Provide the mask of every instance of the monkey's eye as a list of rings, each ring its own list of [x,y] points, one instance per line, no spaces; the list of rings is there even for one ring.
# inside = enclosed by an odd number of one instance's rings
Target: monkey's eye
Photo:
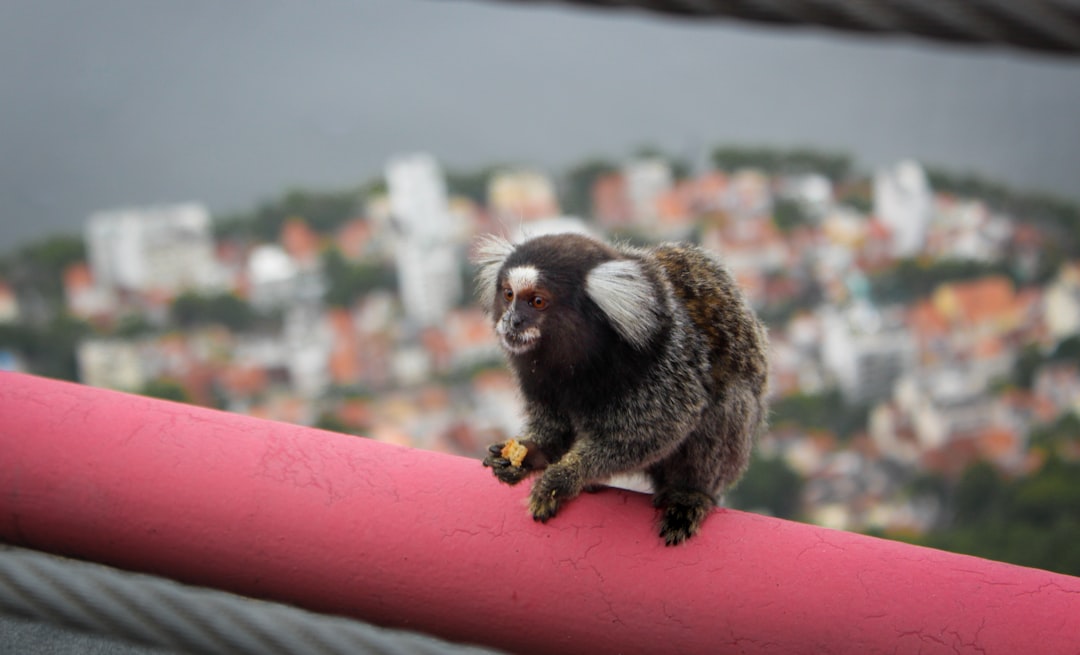
[[[530,301],[530,306],[537,310],[543,310],[547,308],[549,303],[544,297],[538,295],[533,297]]]
[[[510,302],[514,299],[514,293],[512,289],[508,287],[502,290],[502,296],[505,301]]]

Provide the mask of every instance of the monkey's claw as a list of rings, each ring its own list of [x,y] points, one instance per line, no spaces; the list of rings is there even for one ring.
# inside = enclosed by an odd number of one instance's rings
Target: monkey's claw
[[[685,524],[678,524],[671,522],[665,520],[664,524],[661,526],[660,537],[663,538],[666,546],[672,546],[680,544],[691,537],[694,533],[689,525]]]
[[[529,510],[532,515],[534,520],[545,523],[557,513],[560,502],[556,490],[545,491],[537,489],[534,489],[529,501]]]

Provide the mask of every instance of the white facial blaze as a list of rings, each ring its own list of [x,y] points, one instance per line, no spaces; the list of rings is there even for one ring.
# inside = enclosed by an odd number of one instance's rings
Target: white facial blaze
[[[539,270],[532,266],[525,265],[511,268],[507,271],[506,278],[509,285],[516,295],[525,291],[534,289],[537,285],[539,280]]]
[[[499,336],[503,347],[512,354],[519,355],[528,351],[537,344],[540,337],[539,327],[533,326],[520,330],[514,328],[514,322],[517,303],[512,303],[507,306],[506,310],[496,325],[496,332]],[[505,279],[515,296],[534,290],[539,281],[539,270],[532,266],[524,265],[511,268],[506,272]]]

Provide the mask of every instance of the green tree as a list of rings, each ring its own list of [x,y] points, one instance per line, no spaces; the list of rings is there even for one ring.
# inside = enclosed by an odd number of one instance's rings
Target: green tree
[[[1022,520],[1040,528],[1050,528],[1061,519],[1070,519],[1080,523],[1080,486],[1075,483],[1075,475],[1080,473],[1080,464],[1068,462],[1055,455],[1050,455],[1038,475],[1022,477],[1012,483],[1010,502],[1007,509],[1009,518],[1013,520]]]
[[[794,519],[798,516],[801,495],[804,482],[801,476],[779,457],[760,457],[756,454],[746,474],[736,487],[728,495],[732,506],[747,510],[764,511],[779,518]]]
[[[742,147],[727,146],[716,148],[712,154],[713,164],[718,168],[729,171],[733,171],[744,168],[756,168],[771,174],[778,171],[780,158],[779,151],[770,148],[758,147]]]
[[[1049,360],[1055,362],[1070,362],[1080,364],[1080,335],[1072,335],[1059,342],[1049,357]]]
[[[583,217],[589,217],[593,214],[592,199],[592,193],[593,187],[599,178],[617,171],[618,167],[609,161],[597,158],[593,158],[577,164],[570,168],[563,177],[562,205],[566,213]]]
[[[56,236],[24,246],[4,260],[1,268],[22,297],[41,300],[54,316],[63,310],[64,304],[63,273],[69,266],[86,260],[86,252],[83,240],[79,237],[67,236]]]
[[[952,521],[949,526],[918,538],[918,542],[932,547],[1074,575],[1080,574],[1080,549],[1075,548],[1080,539],[1080,488],[1074,482],[1080,474],[1080,462],[1064,460],[1051,453],[1040,468],[1028,475],[1010,479],[1003,476],[985,462],[976,462],[964,473],[953,494]]]
[[[155,398],[185,403],[191,403],[192,401],[185,388],[177,381],[167,378],[159,378],[150,381],[144,386],[140,393],[142,395]]]
[[[961,477],[953,496],[955,519],[958,523],[971,523],[992,518],[999,510],[1004,497],[1004,481],[992,465],[981,460],[969,467]]]
[[[786,149],[765,147],[724,146],[716,148],[712,154],[713,163],[718,168],[729,171],[745,168],[759,169],[771,175],[816,173],[826,176],[835,183],[849,177],[852,172],[852,161],[850,155],[820,151],[809,148]]]
[[[905,493],[910,497],[932,498],[943,508],[951,502],[952,486],[946,477],[938,473],[927,471],[923,471],[916,474],[905,486]]]
[[[852,174],[852,158],[846,154],[820,151],[808,148],[797,148],[783,153],[780,155],[782,171],[789,174],[794,173],[817,173],[825,176],[834,182],[843,180]]]
[[[1032,430],[1029,437],[1030,447],[1038,448],[1053,454],[1059,453],[1061,449],[1067,445],[1080,442],[1080,418],[1075,413],[1070,411],[1063,414],[1054,421],[1048,424],[1037,427]]]
[[[124,338],[131,338],[144,335],[155,331],[155,327],[141,314],[128,313],[122,316],[110,332],[114,336]]]
[[[258,317],[250,304],[230,293],[203,295],[192,292],[186,292],[176,298],[171,307],[170,314],[174,323],[183,328],[189,328],[202,325],[219,324],[238,331],[252,328]]]
[[[316,428],[333,432],[358,436],[362,436],[362,429],[347,423],[336,415],[330,412],[324,412],[319,415],[314,426]]]
[[[350,307],[360,298],[377,290],[394,291],[397,287],[397,276],[394,268],[386,264],[374,262],[362,262],[353,264],[346,261],[337,249],[331,248],[323,253],[323,271],[327,284],[324,300],[328,305],[339,307]]]
[[[780,231],[786,234],[798,227],[808,226],[812,224],[809,217],[801,204],[795,201],[784,198],[778,198],[774,204],[773,211],[773,222]]]
[[[76,236],[56,236],[27,246],[20,251],[20,258],[34,261],[49,269],[60,270],[71,264],[86,260],[85,246],[83,240]]]
[[[901,303],[910,303],[930,295],[940,285],[945,283],[971,280],[992,275],[1009,275],[1010,272],[1006,264],[957,259],[947,260],[927,260],[915,258],[899,260],[891,269],[873,274],[870,278],[871,292],[875,300],[882,304]]]
[[[1021,348],[1013,365],[1011,382],[1020,388],[1030,390],[1033,384],[1038,370],[1044,363],[1045,359],[1037,344],[1027,344]]]
[[[327,191],[319,192],[297,189],[292,190],[275,200],[264,203],[251,212],[228,215],[215,221],[215,232],[218,237],[243,238],[272,243],[277,240],[286,221],[295,217],[302,217],[314,232],[325,234],[331,232],[358,215],[365,190],[358,188],[340,191]]]
[[[929,184],[938,192],[948,192],[963,197],[980,199],[996,210],[1022,221],[1031,222],[1050,232],[1048,245],[1061,253],[1057,258],[1072,258],[1080,256],[1080,204],[1049,194],[1038,192],[1020,192],[1000,183],[972,173],[957,173],[930,166],[926,170]]]
[[[863,405],[852,405],[846,402],[840,392],[836,389],[814,394],[799,393],[785,396],[774,401],[771,408],[770,423],[776,426],[794,426],[807,430],[819,430],[831,432],[841,439],[847,439],[866,427],[870,407]]]
[[[65,314],[60,314],[43,325],[14,324],[0,325],[0,348],[9,348],[21,354],[25,358],[29,371],[42,376],[72,381],[79,381],[79,373],[76,358],[76,352],[79,342],[91,334],[92,330],[88,324]]]
[[[497,171],[506,167],[490,166],[476,170],[468,171],[448,170],[445,175],[448,193],[468,198],[481,205],[487,205],[488,187],[490,180]]]

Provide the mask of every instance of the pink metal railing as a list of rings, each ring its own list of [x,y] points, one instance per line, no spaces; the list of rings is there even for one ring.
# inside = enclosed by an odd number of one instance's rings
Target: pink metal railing
[[[953,554],[729,510],[716,511],[701,534],[680,547],[665,548],[655,533],[655,516],[646,496],[609,490],[572,501],[548,525],[535,524],[524,510],[528,484],[512,489],[500,485],[474,460],[392,446],[348,436],[18,374],[0,372],[0,541],[375,622],[518,652],[553,653],[774,652],[795,653],[1080,653],[1080,578]]]

